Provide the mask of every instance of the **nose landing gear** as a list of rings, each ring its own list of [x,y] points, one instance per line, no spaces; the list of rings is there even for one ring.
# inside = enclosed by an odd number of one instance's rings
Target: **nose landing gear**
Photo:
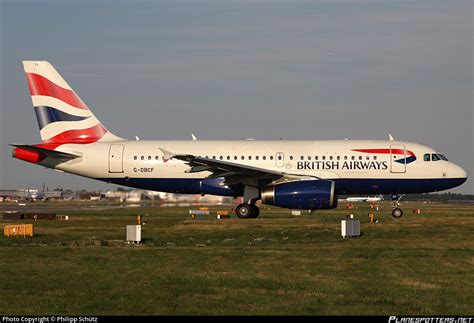
[[[403,211],[400,207],[399,209],[399,202],[403,196],[404,195],[393,194],[391,195],[392,203],[392,216],[395,218],[401,218],[403,215]]]

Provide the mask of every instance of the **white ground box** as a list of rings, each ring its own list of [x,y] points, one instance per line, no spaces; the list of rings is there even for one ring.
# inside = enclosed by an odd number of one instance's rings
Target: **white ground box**
[[[126,240],[129,242],[134,242],[139,243],[141,240],[141,225],[127,225],[127,233]]]
[[[343,238],[354,236],[360,236],[360,222],[359,220],[351,219],[343,219],[345,220],[341,220],[341,234]]]

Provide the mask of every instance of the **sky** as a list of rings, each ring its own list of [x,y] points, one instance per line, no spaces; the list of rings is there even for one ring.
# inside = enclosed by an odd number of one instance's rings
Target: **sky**
[[[0,1],[0,188],[41,188],[44,182],[48,188],[111,189],[115,186],[46,169],[11,158],[9,143],[40,143],[39,133],[21,62],[25,60],[45,60],[50,61],[109,130],[123,138],[191,140],[191,132],[201,139],[377,139],[387,139],[390,132],[396,139],[421,143],[439,150],[470,173],[468,182],[451,191],[474,194],[473,44],[472,1],[418,0],[221,1]]]

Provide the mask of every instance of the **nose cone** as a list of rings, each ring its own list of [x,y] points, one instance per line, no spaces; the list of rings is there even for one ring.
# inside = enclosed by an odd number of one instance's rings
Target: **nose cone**
[[[452,166],[449,172],[449,177],[454,179],[458,180],[458,185],[460,185],[464,183],[467,179],[468,175],[466,171],[461,167],[455,164],[452,164]]]

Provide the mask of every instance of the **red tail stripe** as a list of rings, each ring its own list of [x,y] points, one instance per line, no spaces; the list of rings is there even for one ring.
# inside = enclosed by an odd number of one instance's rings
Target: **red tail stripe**
[[[87,106],[81,100],[72,90],[66,89],[52,82],[46,78],[40,75],[32,73],[26,73],[26,76],[31,95],[37,95],[48,96],[53,97],[62,101],[74,107],[81,109],[88,110]]]
[[[397,149],[383,148],[382,149],[378,148],[379,149],[353,149],[353,151],[363,152],[366,153],[371,153],[390,154],[390,153],[395,154],[403,155],[405,154],[405,150],[401,149]],[[408,150],[406,150],[409,156],[415,156],[415,155],[412,151]]]
[[[78,144],[86,144],[95,142],[101,139],[108,131],[100,124],[95,126],[87,129],[71,130],[65,131],[55,136],[44,141],[43,144],[57,144],[56,146],[52,145],[49,149],[53,149],[60,145],[69,143]]]

